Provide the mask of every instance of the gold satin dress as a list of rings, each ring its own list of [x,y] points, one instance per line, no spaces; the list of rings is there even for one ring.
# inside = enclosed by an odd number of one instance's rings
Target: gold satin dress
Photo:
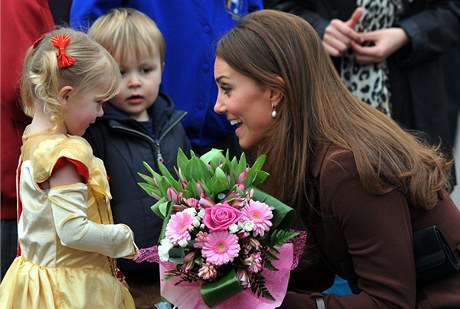
[[[18,222],[18,236],[21,254],[12,263],[0,286],[0,309],[67,308],[135,308],[133,299],[128,290],[117,277],[115,259],[123,257],[132,258],[137,251],[131,230],[126,225],[113,223],[109,201],[111,197],[105,169],[102,161],[93,156],[91,147],[83,138],[58,134],[37,134],[29,136],[24,135],[18,180],[19,195],[22,209]],[[43,190],[39,185],[48,179],[58,161],[63,158],[74,163],[85,182]]]

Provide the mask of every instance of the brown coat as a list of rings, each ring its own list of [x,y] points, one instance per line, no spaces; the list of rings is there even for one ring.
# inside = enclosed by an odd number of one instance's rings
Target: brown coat
[[[413,231],[435,224],[440,228],[452,248],[455,248],[456,257],[460,262],[460,213],[448,195],[438,201],[434,209],[416,217],[412,215],[406,197],[400,192],[395,190],[385,195],[370,194],[365,191],[358,175],[353,154],[336,146],[329,145],[324,147],[316,154],[310,171],[315,178],[317,187],[316,193],[312,200],[314,208],[321,211],[321,215],[317,215],[313,212],[300,214],[309,229],[309,240],[317,244],[322,256],[320,264],[297,274],[293,273],[291,287],[311,291],[322,291],[330,285],[336,273],[344,278],[341,266],[342,262],[351,258],[358,279],[357,284],[360,292],[349,296],[323,295],[327,309],[346,308],[460,308],[460,272],[447,278],[417,290],[412,240]],[[320,294],[312,292],[295,293],[289,292],[281,308],[317,308],[313,296]]]

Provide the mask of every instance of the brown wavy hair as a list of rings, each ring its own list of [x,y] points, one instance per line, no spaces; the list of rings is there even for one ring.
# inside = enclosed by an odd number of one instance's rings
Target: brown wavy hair
[[[381,194],[397,189],[404,193],[412,205],[426,209],[432,208],[449,187],[448,175],[452,164],[440,153],[439,148],[425,145],[415,132],[407,132],[391,119],[353,96],[342,82],[314,29],[303,19],[292,14],[270,10],[262,10],[248,15],[219,41],[215,56],[224,60],[235,70],[259,82],[281,92],[283,97],[278,107],[278,115],[273,121],[273,125],[265,139],[255,147],[255,155],[267,154],[266,169],[271,175],[263,188],[284,202],[294,206],[304,207],[308,199],[307,194],[311,181],[308,169],[313,152],[322,144],[331,142],[353,153],[360,178],[366,190],[372,193]]]

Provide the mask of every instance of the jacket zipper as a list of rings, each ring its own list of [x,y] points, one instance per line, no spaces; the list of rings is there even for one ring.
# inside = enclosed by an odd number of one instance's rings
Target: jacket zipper
[[[163,157],[161,152],[161,148],[160,144],[162,140],[187,114],[188,113],[184,112],[173,122],[165,129],[158,139],[154,139],[148,135],[136,130],[117,125],[112,125],[112,128],[131,133],[132,134],[141,136],[148,140],[153,144],[154,144],[156,148],[156,152],[157,162],[158,160],[162,162],[163,162]]]

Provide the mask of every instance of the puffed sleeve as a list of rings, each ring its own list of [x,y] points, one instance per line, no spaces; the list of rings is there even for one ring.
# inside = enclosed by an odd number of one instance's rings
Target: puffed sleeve
[[[76,166],[78,172],[85,182],[89,179],[89,169],[92,165],[93,159],[93,155],[91,147],[84,139],[75,137],[70,138],[63,135],[58,135],[54,137],[42,140],[38,145],[31,158],[34,174],[34,178],[37,183],[41,183],[47,180],[51,175],[54,169],[63,157]]]
[[[41,140],[36,147],[31,156],[34,178],[37,183],[41,183],[47,180],[63,161],[72,163],[82,178],[82,182],[69,185],[50,188],[47,196],[50,203],[56,230],[62,244],[66,246],[85,251],[97,252],[110,257],[117,258],[124,257],[131,258],[135,256],[137,249],[133,239],[133,234],[130,228],[123,224],[113,224],[110,208],[110,192],[106,172],[102,161],[94,157],[90,145],[81,137],[61,135],[57,135]],[[89,216],[89,212],[98,214],[95,218]]]

